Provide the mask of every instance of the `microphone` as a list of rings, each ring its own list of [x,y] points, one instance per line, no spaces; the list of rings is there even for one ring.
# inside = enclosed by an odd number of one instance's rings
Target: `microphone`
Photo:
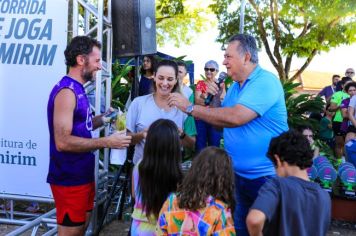
[[[224,82],[227,77],[228,76],[226,72],[221,72],[219,75],[218,80],[219,81],[215,82],[218,87],[219,87],[219,85],[223,82]],[[209,105],[212,100],[214,96],[215,95],[210,94],[209,93],[207,97],[204,101],[204,104],[207,105]]]

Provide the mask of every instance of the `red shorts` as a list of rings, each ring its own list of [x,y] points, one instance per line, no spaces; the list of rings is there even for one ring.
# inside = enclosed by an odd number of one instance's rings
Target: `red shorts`
[[[86,220],[86,214],[92,210],[94,206],[95,186],[94,182],[91,183],[77,186],[63,186],[55,185],[51,184],[51,188],[55,202],[56,210],[57,224],[67,226],[78,226],[84,224]]]

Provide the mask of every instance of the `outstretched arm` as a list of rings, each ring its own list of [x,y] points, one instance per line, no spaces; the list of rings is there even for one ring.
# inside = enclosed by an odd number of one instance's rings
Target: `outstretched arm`
[[[132,140],[131,145],[135,145],[140,142],[141,142],[141,140],[145,139],[147,135],[147,129],[146,129],[142,131],[137,133],[133,132],[131,132],[131,131],[127,129],[127,135],[131,136],[132,138]]]
[[[242,105],[237,105],[233,107],[225,107],[215,108],[203,107],[198,105],[194,107],[194,111],[192,113],[193,116],[216,126],[225,127],[234,127],[241,126],[256,118],[257,116],[256,112]]]
[[[106,123],[104,123],[102,118],[103,116],[103,114],[99,115],[98,115],[94,117],[93,118],[92,120],[93,124],[93,128],[94,130],[104,125]]]
[[[56,147],[58,151],[69,152],[86,152],[98,149],[98,148],[109,147],[120,148],[127,147],[131,141],[131,137],[125,136],[119,133],[114,134],[110,136],[101,138],[94,139],[90,138],[84,138],[72,135],[74,110],[75,109],[76,101],[74,93],[69,89],[62,89],[57,95],[55,99],[54,106],[53,124],[54,130],[54,136]]]
[[[256,118],[258,113],[242,105],[239,104],[233,107],[226,107],[214,108],[206,107],[198,105],[195,105],[193,110],[192,115],[197,118],[205,121],[216,126],[225,127],[233,127],[240,126]],[[184,112],[185,112],[187,108],[190,104],[189,100],[185,98],[185,97],[178,93],[171,93],[169,99],[169,105],[177,107]]]

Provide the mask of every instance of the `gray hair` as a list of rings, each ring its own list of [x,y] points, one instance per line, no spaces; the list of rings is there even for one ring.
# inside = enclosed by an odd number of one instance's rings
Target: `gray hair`
[[[251,55],[250,62],[257,64],[258,62],[258,51],[256,41],[254,37],[246,34],[235,34],[237,35],[233,35],[228,41],[230,43],[234,41],[239,41],[240,43],[239,47],[236,49],[238,50],[240,54],[250,53]]]
[[[219,66],[217,62],[213,60],[210,60],[205,63],[205,68],[211,66],[209,67],[215,68],[218,72],[219,70]]]

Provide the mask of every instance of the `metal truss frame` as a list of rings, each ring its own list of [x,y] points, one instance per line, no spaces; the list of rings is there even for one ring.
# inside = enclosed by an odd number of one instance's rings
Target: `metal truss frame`
[[[73,37],[80,35],[87,35],[95,38],[104,45],[102,55],[102,70],[97,72],[95,83],[85,85],[87,91],[95,89],[95,106],[92,108],[96,115],[100,114],[100,109],[102,102],[105,102],[106,109],[110,108],[111,98],[112,56],[112,38],[111,5],[111,0],[106,1],[108,5],[105,12],[104,5],[104,0],[73,0],[72,30]],[[33,201],[45,203],[54,203],[53,199],[49,198],[33,197],[18,195],[4,194],[0,194],[0,199],[4,199],[10,203],[10,209],[0,210],[0,222],[5,224],[23,225],[6,235],[11,236],[15,236],[20,235],[32,229],[31,235],[36,235],[40,226],[42,226],[41,231],[46,231],[43,235],[48,236],[57,234],[57,228],[55,216],[56,210],[55,208],[43,214],[20,212],[14,210],[14,202],[19,201]],[[95,152],[95,173],[96,190],[95,207],[93,211],[91,221],[87,231],[85,235],[93,235],[97,233],[98,221],[98,209],[103,206],[108,196],[109,180],[113,176],[109,174],[109,149],[103,149],[103,155],[98,151]],[[103,133],[108,136],[110,127],[105,127],[94,132],[94,136],[98,137]],[[105,101],[101,100],[101,93],[104,88],[105,92]],[[107,217],[106,223],[110,222],[114,217]],[[5,218],[1,218],[2,214]]]

